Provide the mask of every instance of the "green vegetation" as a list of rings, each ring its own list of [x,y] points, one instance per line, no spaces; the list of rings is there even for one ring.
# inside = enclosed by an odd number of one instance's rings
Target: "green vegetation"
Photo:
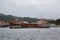
[[[25,21],[30,22],[34,22],[38,20],[37,18],[33,18],[27,17],[17,17],[10,15],[5,15],[1,13],[0,14],[0,20],[6,21],[10,21],[15,19],[16,17],[16,19]]]
[[[57,19],[55,22],[56,25],[60,25],[60,19]]]
[[[10,15],[5,15],[1,13],[0,14],[0,20],[6,21],[10,21],[15,19],[15,18],[19,20],[26,21],[32,23],[30,22],[35,22],[39,19],[35,18],[25,17],[17,17]],[[52,20],[54,19],[46,19],[47,22],[52,23],[59,25],[60,25],[60,19]]]

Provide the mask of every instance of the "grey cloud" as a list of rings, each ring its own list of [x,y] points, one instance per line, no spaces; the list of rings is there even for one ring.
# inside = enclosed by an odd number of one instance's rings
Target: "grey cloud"
[[[55,19],[60,17],[60,10],[59,12],[60,8],[60,1],[58,0],[1,0],[0,3],[0,12],[4,13],[5,14],[11,14],[17,16],[27,16],[32,17],[41,18],[41,16],[47,18],[51,19]]]

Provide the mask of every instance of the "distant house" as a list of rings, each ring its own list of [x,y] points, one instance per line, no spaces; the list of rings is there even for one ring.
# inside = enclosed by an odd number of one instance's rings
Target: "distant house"
[[[9,23],[4,21],[0,21],[0,26],[6,26],[11,25]]]
[[[4,21],[0,21],[0,25],[3,25],[5,22]]]

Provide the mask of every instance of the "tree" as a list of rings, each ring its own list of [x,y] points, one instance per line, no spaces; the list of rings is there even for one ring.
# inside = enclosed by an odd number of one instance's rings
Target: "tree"
[[[57,19],[55,22],[55,24],[59,25],[60,23],[60,19]]]

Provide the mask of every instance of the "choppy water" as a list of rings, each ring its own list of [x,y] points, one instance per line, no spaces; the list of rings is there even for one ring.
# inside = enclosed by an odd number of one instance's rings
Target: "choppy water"
[[[0,28],[0,40],[60,40],[60,27],[56,28],[58,27],[54,28],[48,28],[50,29],[46,28],[48,29],[44,28],[46,29],[42,28],[38,29],[39,28],[35,29],[37,28],[34,29],[33,28],[31,29],[14,29],[4,28]]]

